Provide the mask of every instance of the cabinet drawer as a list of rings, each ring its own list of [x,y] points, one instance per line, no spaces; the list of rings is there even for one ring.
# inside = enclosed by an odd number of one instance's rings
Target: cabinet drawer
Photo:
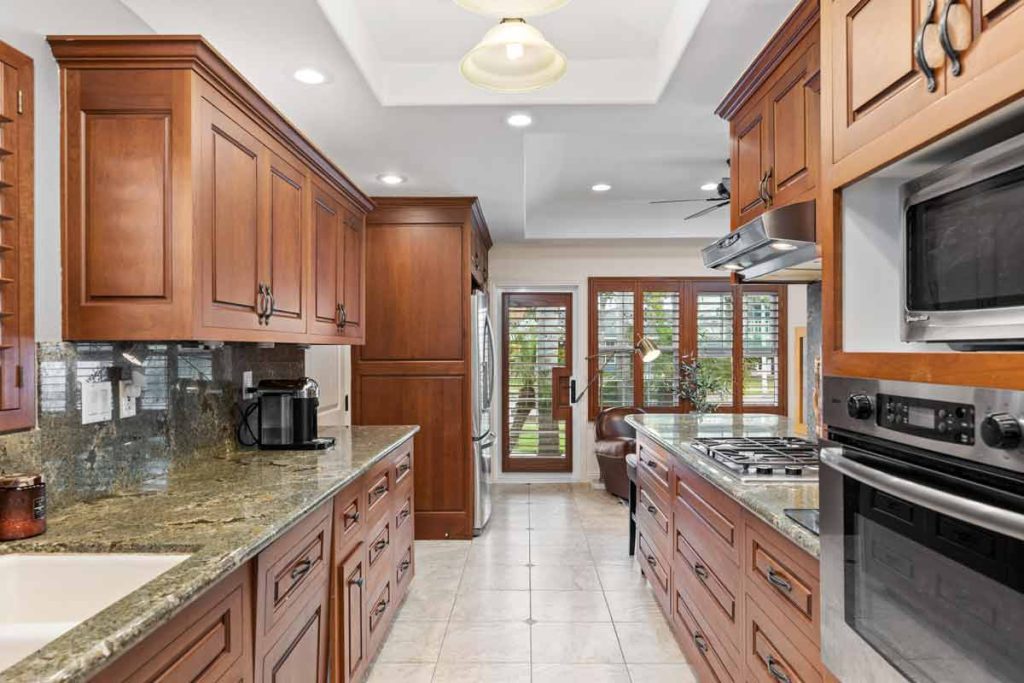
[[[649,540],[644,531],[641,528],[638,532],[637,548],[638,558],[642,571],[653,590],[656,598],[666,613],[670,613],[670,568],[664,557]]]
[[[365,525],[365,509],[364,494],[362,482],[359,481],[348,486],[336,495],[334,499],[334,523],[335,547],[340,551],[349,547],[363,536]]]
[[[393,486],[392,470],[389,466],[371,471],[370,476],[367,480],[367,486],[364,498],[367,514],[367,519],[370,524],[374,524],[384,516],[391,503],[392,498],[391,494]]]
[[[731,659],[721,646],[721,640],[696,616],[697,612],[686,600],[685,595],[675,590],[673,602],[673,620],[679,633],[684,650],[689,655],[687,659],[703,674],[698,677],[700,681],[713,681],[717,683],[731,683],[738,679],[733,676],[737,670]]]
[[[776,683],[787,680],[793,683],[820,683],[823,679],[820,670],[820,656],[816,645],[791,629],[786,630],[771,620],[749,593],[746,598],[745,665],[757,683]]]
[[[665,498],[669,498],[670,486],[670,472],[668,454],[647,440],[640,440],[637,445],[638,471],[641,481],[647,484],[647,488],[657,491],[656,495],[660,495]]]
[[[332,506],[327,504],[311,514],[260,554],[257,559],[257,639],[268,638],[281,627],[311,594],[326,585],[331,541]]]
[[[639,487],[637,505],[637,520],[649,535],[649,540],[656,544],[663,555],[670,556],[671,543],[670,538],[671,531],[670,510],[662,499],[652,495],[648,489]]]
[[[736,567],[727,563],[723,565],[710,562],[701,557],[685,538],[681,529],[676,529],[673,567],[676,590],[683,592],[707,619],[710,625],[737,654],[741,649],[742,633],[739,619],[736,595],[740,593],[740,573]]]
[[[413,495],[411,491],[401,498],[394,515],[394,526],[396,537],[404,538],[408,535],[411,539],[414,523],[414,518]]]
[[[414,560],[413,545],[411,540],[399,554],[399,557],[395,565],[395,587],[399,595],[403,595],[414,573]]]
[[[413,469],[413,460],[412,445],[410,441],[399,453],[392,457],[392,476],[396,488],[407,482],[411,482],[411,477]]]
[[[392,587],[391,582],[387,580],[380,590],[373,594],[374,596],[367,609],[367,631],[369,639],[371,653],[376,652],[381,640],[387,631],[386,626],[392,614]]]
[[[252,673],[252,592],[251,565],[247,564],[211,589],[190,606],[92,679],[100,683],[143,683],[178,680],[212,682],[236,673],[239,680],[250,680]]]
[[[367,550],[367,563],[369,582],[372,591],[382,580],[386,580],[391,573],[390,568],[393,556],[391,549],[392,541],[392,533],[391,520],[387,519],[374,529],[370,537]]]
[[[720,553],[735,564],[740,564],[740,532],[741,509],[736,502],[688,468],[679,466],[676,471],[674,498],[674,512],[677,516],[677,525],[684,529],[689,542],[702,556],[707,557],[709,553]]]
[[[813,566],[817,563],[810,556],[802,557],[803,552],[796,547],[785,548],[790,543],[757,521],[749,518],[745,527],[746,546],[745,564],[748,590],[758,591],[760,599],[776,608],[809,638],[816,643],[820,641],[819,586],[817,572]]]

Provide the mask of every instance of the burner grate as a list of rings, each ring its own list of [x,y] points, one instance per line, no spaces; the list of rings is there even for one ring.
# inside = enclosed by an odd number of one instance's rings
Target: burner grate
[[[733,471],[743,474],[752,474],[766,477],[801,477],[816,471],[819,463],[818,450],[816,445],[805,440],[793,437],[722,437],[720,438],[698,438],[693,444],[697,450]]]

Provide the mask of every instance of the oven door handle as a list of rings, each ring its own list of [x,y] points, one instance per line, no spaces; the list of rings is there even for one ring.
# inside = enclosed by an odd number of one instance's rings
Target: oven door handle
[[[950,517],[1020,540],[1024,540],[1024,515],[946,492],[886,473],[854,461],[844,456],[842,447],[827,447],[820,450],[821,461],[844,475],[892,495],[933,510]]]

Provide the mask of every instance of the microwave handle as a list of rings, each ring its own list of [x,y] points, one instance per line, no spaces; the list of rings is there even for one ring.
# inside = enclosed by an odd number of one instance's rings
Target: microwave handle
[[[963,497],[930,487],[880,471],[844,457],[842,447],[828,447],[820,449],[820,457],[822,462],[846,476],[887,493],[948,516],[1019,540],[1024,540],[1024,515]]]

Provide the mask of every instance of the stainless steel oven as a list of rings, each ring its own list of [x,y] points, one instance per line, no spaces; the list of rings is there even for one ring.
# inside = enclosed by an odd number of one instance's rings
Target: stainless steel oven
[[[981,148],[903,185],[903,306],[902,337],[904,341],[945,342],[964,350],[1024,345],[1024,212],[1024,135],[1017,135]],[[968,149],[987,144],[976,138]]]
[[[1024,680],[1024,455],[1021,417],[1024,413],[1024,392],[828,377],[823,388],[828,437],[821,446],[822,648],[825,665],[843,681],[900,681],[963,682],[1016,681]]]

